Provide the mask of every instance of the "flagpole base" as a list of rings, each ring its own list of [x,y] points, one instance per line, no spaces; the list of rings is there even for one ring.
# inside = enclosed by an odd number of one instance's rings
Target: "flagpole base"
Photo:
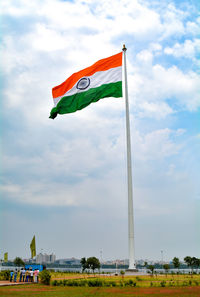
[[[138,269],[134,268],[130,268],[126,269],[126,272],[138,272]]]

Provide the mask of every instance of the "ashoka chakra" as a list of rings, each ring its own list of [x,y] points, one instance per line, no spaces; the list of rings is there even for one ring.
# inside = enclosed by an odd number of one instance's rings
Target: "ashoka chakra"
[[[87,88],[90,84],[90,79],[86,77],[82,78],[78,81],[78,82],[76,86],[77,89],[83,90]]]

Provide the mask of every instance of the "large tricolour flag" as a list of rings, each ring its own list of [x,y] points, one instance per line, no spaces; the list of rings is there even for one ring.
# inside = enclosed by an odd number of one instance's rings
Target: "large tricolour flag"
[[[36,255],[36,246],[35,235],[34,235],[32,240],[30,244],[31,254],[31,258],[35,257]]]
[[[54,102],[54,107],[51,111],[50,118],[54,119],[58,114],[62,114],[71,113],[84,108],[91,103],[107,97],[122,97],[122,52],[104,59],[101,59],[91,66],[73,74],[65,81],[61,84],[57,86],[52,89],[52,93]]]

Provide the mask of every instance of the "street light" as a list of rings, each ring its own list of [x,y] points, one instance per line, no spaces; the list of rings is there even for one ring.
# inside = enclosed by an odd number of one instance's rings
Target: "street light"
[[[161,250],[161,259],[162,267],[164,263],[163,262],[163,250]]]

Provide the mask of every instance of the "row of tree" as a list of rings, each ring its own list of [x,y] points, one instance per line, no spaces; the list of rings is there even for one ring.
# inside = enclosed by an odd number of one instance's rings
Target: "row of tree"
[[[87,259],[84,257],[83,257],[80,262],[82,267],[82,271],[83,273],[86,269],[90,269],[94,272],[95,269],[100,269],[100,264],[99,259],[98,259],[95,257],[90,257]],[[200,266],[200,259],[195,257],[186,256],[184,259],[184,261],[187,265],[188,267],[192,269],[192,272],[194,268],[198,269]],[[179,258],[175,257],[172,260],[172,261],[174,268],[179,269],[181,265]],[[14,264],[17,266],[24,266],[25,263],[24,262],[21,258],[17,257],[16,257],[14,261]],[[148,268],[153,273],[155,266],[153,265],[148,265],[148,263],[146,261],[144,266]],[[164,264],[163,267],[164,268],[166,272],[170,269],[170,265],[168,264]]]
[[[195,268],[199,269],[198,268],[200,267],[200,258],[193,257],[187,256],[184,258],[185,263],[189,266],[187,267],[189,267],[193,270]]]
[[[187,265],[188,267],[192,269],[192,273],[194,268],[198,269],[200,266],[200,259],[195,257],[186,256],[184,259],[184,261]],[[175,257],[174,257],[172,261],[174,268],[179,269],[181,265],[179,258]],[[145,267],[147,267],[151,272],[153,274],[155,267],[154,265],[148,265],[146,261],[145,263]],[[168,264],[163,264],[163,267],[166,272],[167,273],[170,268],[170,265]]]
[[[184,259],[184,261],[187,265],[187,266],[193,270],[194,268],[198,269],[200,266],[200,259],[195,257],[186,256]],[[175,257],[174,257],[172,261],[174,268],[175,268],[179,269],[181,264],[179,260],[179,258]],[[163,266],[164,268],[164,265]]]

